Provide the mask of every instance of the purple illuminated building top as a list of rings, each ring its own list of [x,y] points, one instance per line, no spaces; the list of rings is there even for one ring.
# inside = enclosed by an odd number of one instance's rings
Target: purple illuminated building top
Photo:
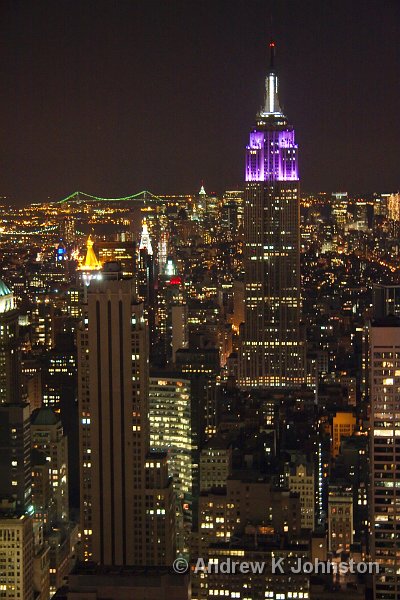
[[[297,146],[294,141],[294,130],[288,130],[281,131],[261,131],[255,130],[250,133],[250,143],[247,147],[246,158],[246,181],[298,181]]]
[[[280,107],[278,95],[278,79],[274,66],[274,52],[275,46],[273,41],[270,45],[271,53],[271,63],[269,72],[266,78],[266,90],[264,107],[258,113],[256,126],[250,134],[250,141],[246,149],[246,168],[245,177],[246,181],[298,181],[297,147],[295,140],[295,132],[289,124]]]
[[[298,165],[297,158],[298,148],[295,142],[295,132],[281,108],[278,95],[278,79],[274,64],[275,43],[270,42],[271,64],[266,79],[265,103],[257,115],[255,125],[251,131],[246,153],[244,208],[244,241],[243,250],[245,305],[244,325],[241,333],[238,366],[238,381],[240,386],[247,389],[300,387],[305,382],[305,348],[300,321],[301,306],[300,289],[300,210]]]

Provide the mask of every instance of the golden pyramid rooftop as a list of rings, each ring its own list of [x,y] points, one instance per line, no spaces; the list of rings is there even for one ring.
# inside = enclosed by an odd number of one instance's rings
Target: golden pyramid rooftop
[[[99,270],[102,266],[97,257],[94,251],[93,247],[94,243],[89,234],[86,244],[87,250],[85,259],[81,263],[78,268],[85,271],[90,270]]]

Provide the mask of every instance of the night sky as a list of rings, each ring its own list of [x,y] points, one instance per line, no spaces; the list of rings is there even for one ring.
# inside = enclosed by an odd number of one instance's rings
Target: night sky
[[[1,0],[0,98],[1,136],[0,193],[19,203],[61,198],[78,189],[101,196],[123,196],[147,189],[155,193],[190,192],[198,190],[202,179],[208,192],[243,187],[244,148],[256,113],[262,104],[268,60],[267,47],[271,34],[276,38],[281,104],[296,129],[303,191],[397,191],[400,186],[400,2],[396,0],[229,0],[114,0],[35,1]]]

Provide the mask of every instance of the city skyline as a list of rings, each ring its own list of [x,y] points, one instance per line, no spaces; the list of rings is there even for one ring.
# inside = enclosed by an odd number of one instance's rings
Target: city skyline
[[[375,192],[384,185],[386,192],[398,190],[396,141],[399,135],[396,103],[400,57],[396,47],[400,19],[398,3],[387,1],[381,14],[379,2],[325,3],[256,2],[195,3],[119,3],[116,11],[106,1],[93,4],[42,3],[40,11],[34,11],[29,3],[2,3],[5,49],[0,58],[0,66],[5,82],[5,93],[0,103],[3,136],[1,193],[17,204],[59,199],[78,189],[103,197],[121,197],[147,188],[156,193],[189,192],[197,189],[203,179],[208,190],[239,189],[243,171],[241,150],[252,114],[251,107],[259,105],[271,36],[277,40],[285,112],[290,112],[302,150],[300,165],[303,191],[323,191]],[[155,156],[162,156],[155,171],[153,165]],[[23,180],[15,175],[23,170]]]
[[[213,600],[217,597],[250,600],[400,600],[400,193],[398,189],[398,93],[400,4],[335,0],[190,0],[68,0],[9,3],[3,2],[5,51],[0,56],[5,92],[0,98],[3,137],[0,250],[0,600]]]

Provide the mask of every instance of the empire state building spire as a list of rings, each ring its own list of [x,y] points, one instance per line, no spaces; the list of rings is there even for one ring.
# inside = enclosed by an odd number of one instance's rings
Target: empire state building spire
[[[297,163],[298,146],[295,140],[295,131],[281,111],[278,96],[278,81],[275,69],[275,43],[270,43],[271,62],[266,81],[265,107],[258,113],[255,126],[250,130],[249,143],[246,148],[245,176],[246,182],[244,208],[244,245],[243,250],[245,293],[245,321],[241,336],[239,359],[239,385],[244,388],[267,387],[277,387],[281,388],[301,386],[305,379],[305,361],[304,342],[300,325],[301,309],[300,284],[300,226],[299,177]]]
[[[268,74],[266,78],[265,85],[266,86],[264,107],[259,111],[259,117],[280,116],[284,116],[280,106],[278,94],[278,79],[275,68],[275,42],[271,41],[269,45],[270,51],[270,66]]]

